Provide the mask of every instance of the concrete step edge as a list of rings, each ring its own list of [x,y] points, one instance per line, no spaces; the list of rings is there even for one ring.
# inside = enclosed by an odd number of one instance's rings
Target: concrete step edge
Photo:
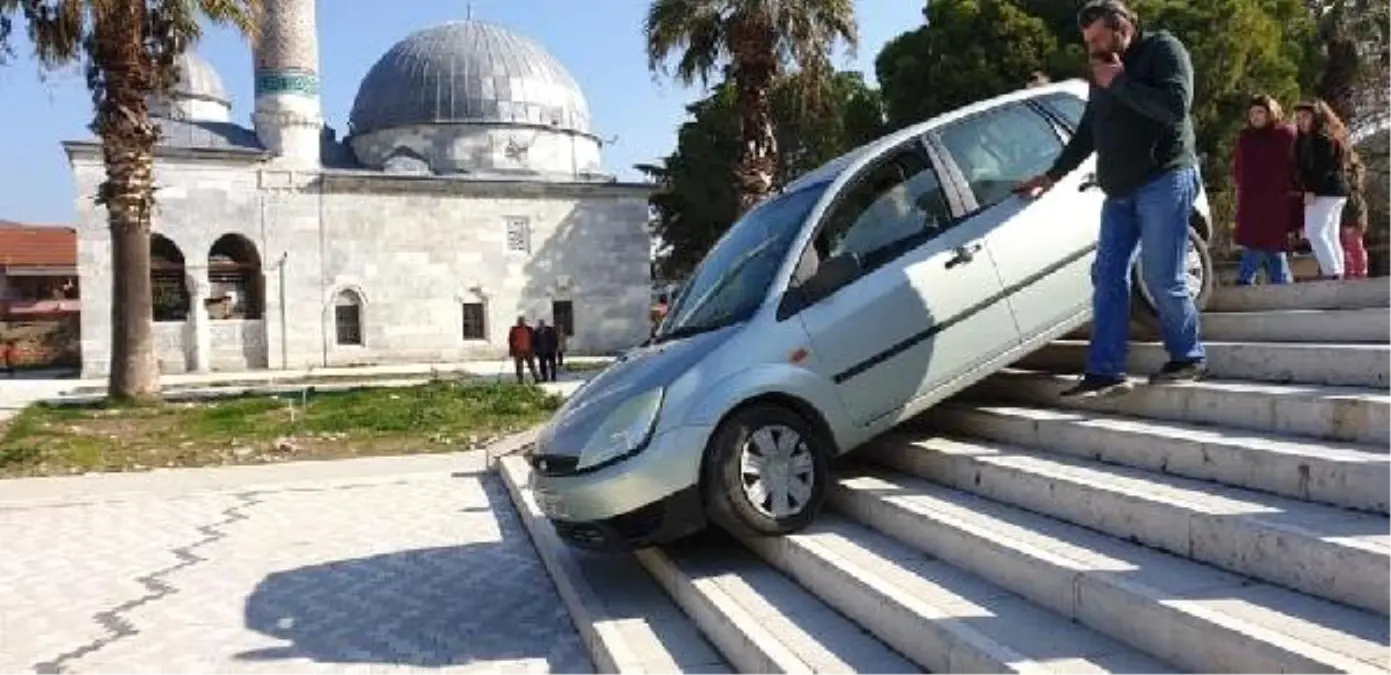
[[[673,547],[637,550],[637,560],[739,672],[782,672],[786,674],[811,674],[815,672],[918,672],[913,665],[824,604],[809,592],[784,577],[779,590],[759,589],[758,572],[781,574],[735,544],[725,547],[698,540],[698,546],[710,548],[687,555]],[[835,654],[858,641],[863,648],[868,639],[868,652]],[[819,619],[829,625],[806,625]],[[801,612],[792,611],[789,605],[801,605]]]
[[[1212,377],[1284,383],[1291,382],[1304,384],[1366,387],[1386,390],[1391,376],[1391,345],[1350,343],[1326,344],[1285,342],[1281,343],[1204,341],[1209,371]],[[1019,363],[1025,367],[1056,372],[1080,372],[1084,362],[1088,343],[1082,340],[1057,340],[1021,359]],[[1161,344],[1150,342],[1131,342],[1127,367],[1134,375],[1145,375],[1158,370],[1168,358]]]
[[[1039,406],[974,405],[953,401],[934,407],[921,419],[923,424],[945,432],[1199,480],[1307,501],[1386,515],[1391,487],[1391,451],[1384,447],[1315,441],[1253,431],[1230,434],[1219,429],[1166,420],[1154,420],[1086,411],[1065,411]]]
[[[1384,446],[1391,443],[1391,396],[1375,389],[1313,385],[1290,385],[1234,380],[1211,379],[1202,382],[1161,387],[1139,386],[1124,397],[1100,399],[1060,399],[1057,394],[1077,381],[1075,376],[1029,369],[1010,368],[999,372],[963,393],[957,400],[1020,402],[1057,407],[1074,411],[1105,412],[1152,420],[1164,420],[1281,434],[1305,438]]]
[[[881,532],[944,561],[963,568],[1066,617],[1192,672],[1358,672],[1378,666],[1289,633],[1276,631],[1228,613],[1173,600],[1175,594],[1097,567],[1091,560],[1076,558],[1016,532],[1025,531],[1036,539],[1050,538],[1105,558],[1119,549],[1132,553],[1124,562],[1149,559],[1174,565],[1185,579],[1203,575],[1229,579],[1230,587],[1251,597],[1257,591],[1236,575],[1119,540],[1108,540],[1110,552],[1088,545],[1104,535],[1004,504],[986,502],[982,498],[881,471],[867,471],[837,480],[830,494],[833,506]],[[1377,616],[1261,584],[1276,597],[1311,602],[1324,618],[1330,610],[1344,618],[1374,626],[1384,623]],[[1271,608],[1271,614],[1291,619],[1288,606]],[[1312,627],[1320,624],[1302,617],[1292,617]],[[888,483],[894,488],[873,488]]]
[[[1209,495],[1194,481],[1083,460],[1068,460],[1003,444],[946,439],[890,436],[866,449],[867,458],[903,472],[1119,537],[1135,541],[1241,574],[1341,603],[1387,614],[1391,607],[1391,551],[1358,540],[1350,542],[1296,525],[1273,523],[1246,513],[1232,513],[1222,501],[1234,500],[1243,504],[1279,504],[1279,512],[1305,512],[1322,522],[1358,520],[1376,524],[1377,517],[1230,488],[1211,489],[1231,496]],[[1122,488],[1128,480],[1152,484],[1147,490]]]
[[[700,636],[694,625],[668,621],[658,624],[647,621],[647,617],[625,617],[610,610],[602,589],[593,586],[577,559],[576,552],[560,540],[544,516],[527,486],[530,469],[522,457],[508,456],[498,459],[498,472],[529,535],[593,661],[598,672],[621,673],[714,672],[728,671],[728,667],[719,656]],[[643,593],[643,600],[655,607],[672,604],[656,586],[639,587],[626,590]],[[673,605],[667,615],[681,615]],[[630,557],[627,561],[642,572]],[[676,649],[677,641],[685,644]]]
[[[953,615],[968,607],[1008,601],[1025,608],[1030,603],[1016,595],[993,589],[987,597],[979,581],[971,581],[978,594],[962,604],[959,596],[945,604],[923,596],[851,559],[848,552],[865,551],[865,537],[875,537],[907,554],[911,549],[867,528],[826,514],[816,524],[800,534],[745,540],[749,548],[887,644],[931,672],[993,672],[1034,673],[1057,672],[1057,668],[1029,657],[1022,646],[1008,641],[1026,639],[1017,634],[991,635],[972,626],[969,620],[953,620]],[[1101,651],[1073,658],[1088,661],[1087,670],[1107,672],[1107,663],[1120,664],[1116,672],[1167,672],[1170,667],[1090,630],[1067,621],[1046,610],[1033,605],[1028,612],[1053,617],[1045,622],[1088,635]],[[822,537],[829,532],[847,535],[839,541]],[[885,564],[896,565],[903,561],[891,557]]]

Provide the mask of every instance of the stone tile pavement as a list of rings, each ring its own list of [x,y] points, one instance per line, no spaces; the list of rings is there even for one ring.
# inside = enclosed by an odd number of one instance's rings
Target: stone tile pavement
[[[591,663],[498,479],[484,473],[482,452],[466,454],[280,465],[273,478],[260,467],[185,470],[124,477],[116,488],[102,489],[117,476],[0,481],[0,672],[398,672],[593,672]]]

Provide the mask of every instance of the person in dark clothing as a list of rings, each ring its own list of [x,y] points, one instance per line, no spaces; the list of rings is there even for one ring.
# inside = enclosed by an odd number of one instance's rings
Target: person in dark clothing
[[[1143,31],[1137,15],[1118,0],[1091,0],[1078,12],[1078,23],[1090,52],[1092,83],[1089,99],[1076,132],[1049,171],[1018,184],[1016,192],[1035,198],[1096,152],[1096,182],[1105,194],[1097,255],[1093,267],[1093,329],[1083,378],[1063,396],[1092,396],[1122,393],[1131,387],[1125,373],[1128,350],[1132,264],[1139,249],[1145,280],[1156,304],[1169,361],[1149,379],[1152,384],[1196,380],[1206,375],[1206,353],[1200,337],[1199,315],[1187,287],[1185,264],[1190,213],[1201,188],[1192,120],[1193,70],[1189,52],[1179,40],[1165,31]]]
[[[1234,154],[1233,163],[1237,199],[1235,241],[1243,248],[1236,285],[1250,285],[1263,267],[1270,284],[1292,284],[1292,276],[1286,252],[1291,234],[1302,226],[1302,205],[1295,187],[1294,148],[1297,133],[1293,125],[1283,122],[1280,105],[1269,96],[1261,95],[1251,99],[1248,111],[1248,125],[1240,134]]]
[[[1341,216],[1351,193],[1349,170],[1354,161],[1354,153],[1347,128],[1323,100],[1314,100],[1296,106],[1297,124],[1299,135],[1295,147],[1295,158],[1298,174],[1299,189],[1303,194],[1305,236],[1319,264],[1322,279],[1340,279],[1344,271],[1344,257],[1340,239]]]
[[[559,346],[559,338],[557,330],[543,320],[539,320],[534,335],[534,346],[536,355],[539,362],[541,379],[545,381],[556,382],[558,364],[557,357]]]
[[[518,383],[524,383],[523,364],[527,369],[535,382],[541,381],[538,376],[534,353],[534,331],[526,322],[525,317],[518,317],[517,322],[509,331],[508,338],[509,355],[514,361],[516,376]]]

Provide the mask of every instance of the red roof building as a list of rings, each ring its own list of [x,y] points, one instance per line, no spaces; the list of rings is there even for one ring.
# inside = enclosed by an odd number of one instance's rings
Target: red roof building
[[[77,236],[72,227],[28,225],[0,219],[0,320],[23,320],[45,318],[79,311],[77,280]]]

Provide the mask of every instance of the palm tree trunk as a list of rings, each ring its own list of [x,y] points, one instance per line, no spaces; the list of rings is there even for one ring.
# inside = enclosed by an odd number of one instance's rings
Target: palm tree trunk
[[[97,200],[107,207],[112,246],[112,341],[108,396],[118,399],[150,400],[159,396],[159,372],[154,348],[150,264],[150,224],[153,202],[153,158],[157,134],[148,114],[147,97],[155,82],[152,63],[145,46],[147,11],[145,2],[96,3],[93,40],[94,88],[98,108],[93,130],[102,138],[106,177]]]
[[[737,169],[740,214],[746,212],[772,191],[777,171],[777,146],[772,114],[772,90],[779,63],[773,49],[776,43],[776,31],[766,17],[748,17],[736,25],[733,48],[733,72],[735,88],[735,105],[739,122],[741,145]]]

